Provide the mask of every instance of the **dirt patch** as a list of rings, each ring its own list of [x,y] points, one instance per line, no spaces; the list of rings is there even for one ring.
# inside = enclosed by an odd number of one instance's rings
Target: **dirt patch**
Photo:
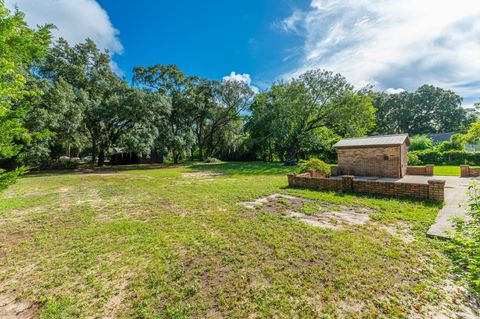
[[[123,302],[127,294],[126,293],[127,284],[128,284],[127,280],[125,280],[118,286],[118,290],[116,294],[111,297],[104,306],[104,315],[108,318],[116,318],[119,312],[124,305]]]
[[[439,289],[443,290],[446,294],[446,297],[437,305],[426,310],[425,318],[440,319],[476,319],[480,318],[480,302],[479,298],[475,297],[468,293],[467,289],[456,284],[451,280],[446,280]],[[418,318],[418,316],[411,316],[410,319]]]
[[[357,213],[351,211],[335,212],[325,212],[320,215],[316,216],[306,215],[306,214],[293,211],[288,211],[286,214],[287,216],[296,218],[300,221],[315,227],[319,227],[333,229],[339,229],[348,224],[353,225],[363,225],[371,219],[368,215]]]
[[[259,198],[255,201],[241,202],[239,204],[250,209],[257,209],[261,208],[267,211],[282,214],[283,216],[295,218],[301,222],[316,227],[332,229],[341,229],[348,225],[362,225],[370,221],[370,217],[368,213],[374,211],[366,207],[352,207],[341,205],[335,205],[323,202],[282,194],[273,194],[269,196]]]
[[[27,301],[23,300],[18,300],[14,297],[10,295],[4,293],[0,293],[0,318],[11,319],[30,319],[36,317],[38,308],[38,306]]]
[[[408,226],[401,223],[397,223],[394,227],[390,225],[389,226],[383,225],[379,227],[384,230],[391,235],[398,238],[404,242],[407,243],[412,243],[415,239],[413,235],[411,234],[411,230]]]
[[[211,172],[195,172],[193,173],[183,173],[182,176],[184,178],[201,178],[199,179],[206,178],[210,178],[219,176],[223,176],[227,175],[223,173]]]

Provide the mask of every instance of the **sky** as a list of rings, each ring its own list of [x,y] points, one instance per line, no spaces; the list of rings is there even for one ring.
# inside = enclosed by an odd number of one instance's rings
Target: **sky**
[[[291,79],[310,69],[320,68],[343,74],[357,88],[372,84],[376,90],[394,93],[404,90],[413,91],[422,84],[431,84],[453,90],[464,98],[464,105],[469,106],[480,101],[480,1],[474,0],[236,0],[173,0],[4,0],[9,8],[17,7],[26,14],[26,19],[31,27],[51,22],[57,26],[54,37],[62,36],[73,44],[90,37],[103,49],[108,49],[112,56],[114,71],[130,81],[132,67],[159,64],[177,64],[186,74],[215,79],[233,78],[247,82],[257,90],[265,90],[275,81]]]

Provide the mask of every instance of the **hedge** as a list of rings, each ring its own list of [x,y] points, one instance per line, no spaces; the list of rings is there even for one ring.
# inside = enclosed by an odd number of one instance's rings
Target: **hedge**
[[[458,151],[453,151],[441,152],[434,150],[427,150],[423,151],[414,151],[408,153],[417,157],[421,163],[417,163],[422,165],[426,164],[445,165],[460,165],[464,164],[473,165],[480,165],[480,152]]]

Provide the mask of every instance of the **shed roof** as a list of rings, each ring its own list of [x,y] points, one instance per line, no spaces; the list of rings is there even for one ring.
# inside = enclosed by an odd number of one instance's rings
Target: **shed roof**
[[[343,139],[332,146],[339,148],[369,147],[384,146],[391,146],[400,145],[406,142],[408,146],[410,143],[408,136],[408,134],[398,134],[394,135],[384,135],[374,136],[355,138],[349,138]]]

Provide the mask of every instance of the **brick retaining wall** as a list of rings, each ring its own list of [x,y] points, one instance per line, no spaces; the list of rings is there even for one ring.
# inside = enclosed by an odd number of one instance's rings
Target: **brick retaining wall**
[[[434,174],[434,165],[430,164],[428,164],[424,166],[408,166],[407,169],[407,175],[418,175],[433,176]]]
[[[404,196],[422,199],[430,199],[444,201],[444,191],[445,181],[441,180],[429,180],[427,184],[390,182],[379,180],[374,181],[368,180],[357,180],[352,176],[342,176],[342,178],[318,178],[312,177],[310,173],[298,174],[288,174],[288,182],[290,187],[301,187],[310,189],[342,191],[349,192],[368,193],[389,196]]]
[[[471,167],[468,165],[460,165],[461,175],[461,177],[476,177],[480,176],[480,168],[475,168]]]
[[[407,169],[407,175],[416,175],[433,176],[434,174],[434,165],[432,164],[428,164],[424,166],[408,166]],[[349,173],[343,170],[338,166],[332,166],[331,168],[331,172],[332,176],[336,176],[345,174]],[[480,171],[479,169],[479,173],[480,175]]]

